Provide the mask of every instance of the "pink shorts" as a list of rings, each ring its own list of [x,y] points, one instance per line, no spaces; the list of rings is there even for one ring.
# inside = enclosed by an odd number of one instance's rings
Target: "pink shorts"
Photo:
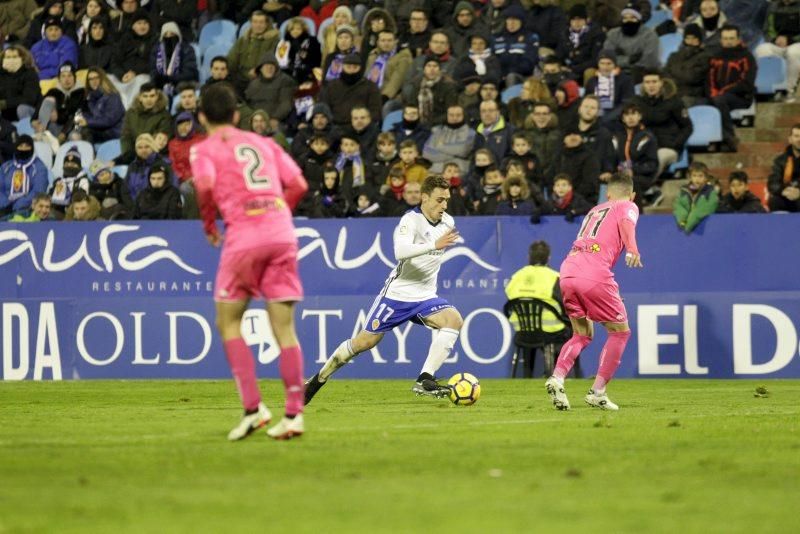
[[[560,284],[565,310],[568,316],[572,318],[586,318],[595,322],[612,322],[616,323],[627,322],[627,313],[619,292],[617,282],[602,282],[581,278],[561,278]]]
[[[303,296],[303,290],[297,267],[297,243],[275,243],[261,245],[251,248],[229,251],[223,249],[215,282],[215,301],[240,301],[252,297],[260,297],[267,301],[301,301]]]

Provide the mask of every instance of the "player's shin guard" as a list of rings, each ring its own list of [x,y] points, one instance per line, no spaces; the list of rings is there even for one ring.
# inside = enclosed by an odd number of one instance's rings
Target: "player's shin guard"
[[[293,416],[303,411],[304,401],[303,376],[303,358],[300,346],[294,346],[281,349],[279,364],[279,371],[284,384],[286,396],[286,408],[285,412],[287,416]]]
[[[577,334],[573,334],[573,336],[562,346],[553,375],[562,381],[569,373],[573,366],[575,361],[585,347],[591,343],[592,337]]]
[[[353,350],[351,340],[348,339],[339,345],[332,356],[327,360],[318,374],[320,382],[324,382],[340,368],[357,355]]]
[[[442,328],[435,332],[429,351],[427,358],[422,368],[421,373],[435,374],[452,351],[459,334],[458,330],[447,328]]]
[[[224,341],[224,348],[244,409],[249,411],[257,409],[261,399],[257,383],[255,360],[249,347],[241,337]]]
[[[608,337],[600,356],[599,368],[592,389],[597,393],[602,393],[605,389],[606,384],[612,379],[619,365],[626,345],[631,335],[630,331],[622,332],[609,332]]]

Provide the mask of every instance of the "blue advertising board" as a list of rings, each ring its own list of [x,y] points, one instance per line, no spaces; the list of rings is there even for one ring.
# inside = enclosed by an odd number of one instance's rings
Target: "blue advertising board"
[[[219,251],[207,245],[197,221],[163,222],[0,224],[0,376],[3,380],[97,378],[218,378],[230,376],[214,324],[212,291]],[[727,215],[710,217],[692,236],[683,234],[670,216],[641,217],[637,234],[645,268],[632,271],[619,264],[616,271],[633,330],[618,377],[800,377],[797,334],[800,327],[800,248],[786,237],[800,235],[800,215]],[[485,378],[509,376],[514,331],[502,314],[505,282],[527,262],[527,246],[535,239],[547,240],[553,249],[552,265],[557,268],[574,238],[580,221],[569,223],[560,218],[546,218],[540,225],[531,225],[526,218],[473,218],[456,220],[464,242],[446,252],[439,280],[440,294],[457,306],[465,320],[460,339],[441,374],[464,370]],[[391,238],[397,219],[363,220],[296,220],[301,273],[307,297],[297,310],[298,331],[309,371],[320,365],[342,340],[359,331],[371,304],[394,263]],[[429,348],[430,330],[409,323],[386,336],[382,344],[342,370],[342,377],[415,378]],[[277,350],[262,303],[254,303],[242,323],[242,334],[257,356],[262,376],[277,376]],[[582,356],[584,370],[594,373],[603,333]]]

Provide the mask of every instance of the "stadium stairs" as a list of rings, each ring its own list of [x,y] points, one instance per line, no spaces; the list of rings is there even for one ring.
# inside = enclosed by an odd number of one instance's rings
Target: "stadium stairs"
[[[767,190],[767,179],[770,173],[774,158],[785,149],[790,125],[800,122],[800,103],[758,102],[754,127],[746,128],[736,128],[740,143],[737,153],[724,153],[714,152],[693,154],[693,160],[705,163],[714,177],[718,179],[723,191],[727,191],[727,178],[730,173],[739,166],[749,175],[749,188],[766,206]],[[666,181],[662,187],[663,199],[659,206],[646,208],[646,213],[671,213],[674,200],[678,196],[681,186],[686,183],[686,179]]]

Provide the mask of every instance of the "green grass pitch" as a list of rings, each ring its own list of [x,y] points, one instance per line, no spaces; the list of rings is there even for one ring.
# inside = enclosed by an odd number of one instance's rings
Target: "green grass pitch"
[[[615,414],[587,408],[581,400],[589,381],[568,381],[573,410],[565,413],[553,411],[540,380],[484,380],[481,400],[472,407],[455,407],[448,401],[413,397],[409,381],[333,380],[321,391],[306,411],[307,435],[289,442],[272,442],[261,432],[240,443],[227,443],[225,434],[238,421],[239,409],[232,381],[81,381],[54,383],[0,383],[0,533],[25,532],[423,532],[680,532],[798,532],[797,508],[800,501],[800,381],[616,380],[609,391],[622,410]],[[280,416],[281,384],[274,380],[262,382],[268,405]],[[766,397],[754,396],[757,385],[769,389]]]

